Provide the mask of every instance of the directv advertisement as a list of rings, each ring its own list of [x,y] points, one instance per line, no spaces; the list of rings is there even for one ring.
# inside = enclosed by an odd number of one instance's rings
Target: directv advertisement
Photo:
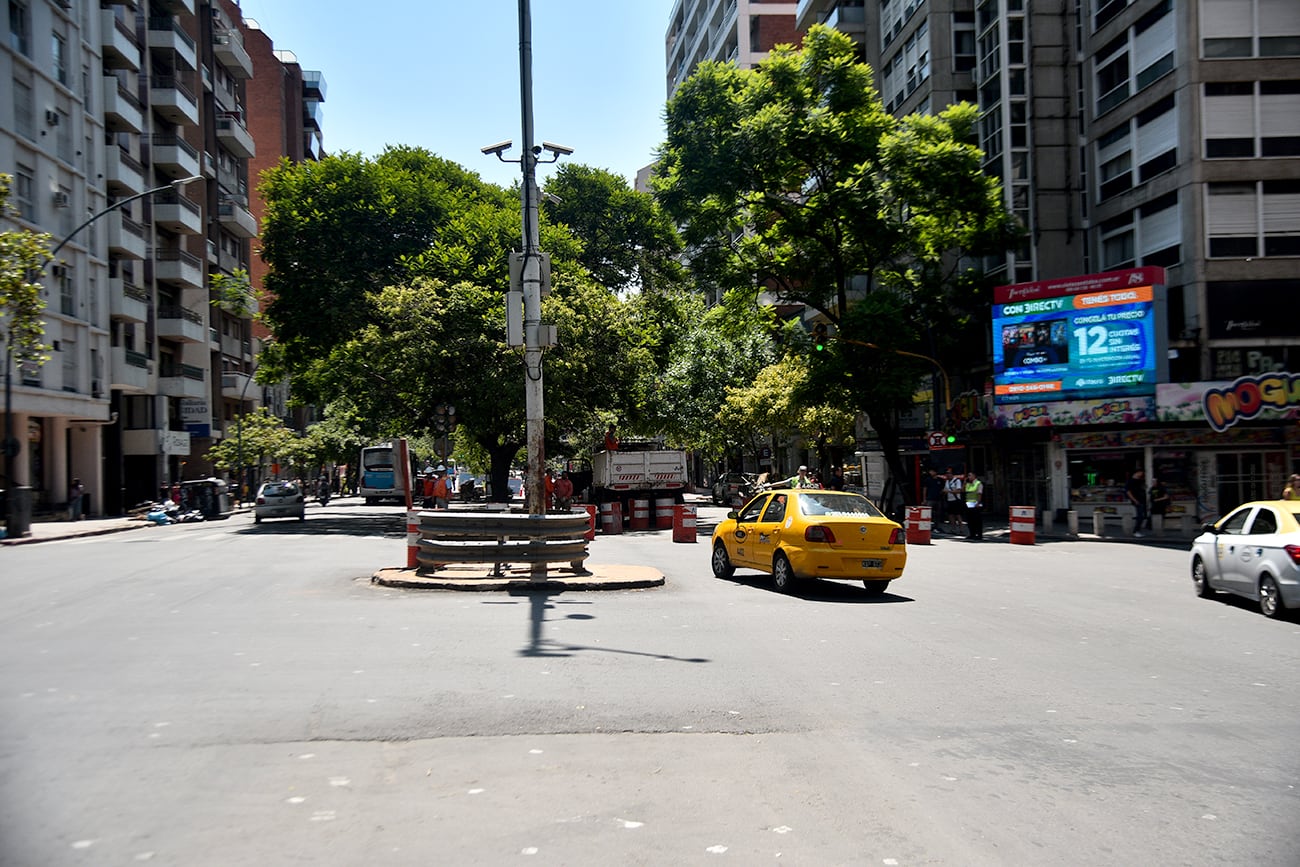
[[[996,287],[993,315],[994,403],[1049,402],[1154,395],[1158,381],[1168,378],[1164,332],[1164,273],[1162,268],[1139,268],[1060,280]]]

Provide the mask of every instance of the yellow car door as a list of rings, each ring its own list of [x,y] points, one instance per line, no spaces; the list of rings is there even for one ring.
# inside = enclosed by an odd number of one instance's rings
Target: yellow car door
[[[785,491],[778,491],[772,494],[757,521],[753,526],[751,545],[751,555],[753,559],[753,567],[767,571],[771,570],[774,555],[780,543],[782,533],[787,532],[783,525],[790,506],[791,495]]]
[[[770,495],[760,494],[748,502],[738,511],[734,529],[724,539],[730,555],[733,565],[755,568],[757,561],[752,552],[758,539],[757,526]]]

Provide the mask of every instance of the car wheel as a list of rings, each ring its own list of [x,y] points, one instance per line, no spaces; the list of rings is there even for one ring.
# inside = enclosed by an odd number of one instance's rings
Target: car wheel
[[[772,571],[772,579],[774,587],[780,592],[787,593],[792,591],[796,580],[795,575],[787,557],[778,551],[773,560]]]
[[[715,577],[722,579],[727,579],[733,576],[735,571],[735,567],[730,560],[724,544],[720,541],[715,543],[711,559],[712,570]]]
[[[260,524],[262,520],[263,519],[259,516],[255,516],[254,520],[255,524]]]
[[[1277,584],[1272,576],[1266,574],[1261,577],[1259,587],[1259,603],[1261,613],[1266,617],[1276,619],[1281,617],[1285,609],[1281,601]]]
[[[868,579],[863,579],[863,585],[868,595],[876,596],[885,594],[891,580]]]
[[[1196,594],[1202,598],[1210,598],[1216,595],[1215,590],[1209,583],[1207,571],[1205,564],[1199,556],[1194,559],[1192,570],[1192,578]]]

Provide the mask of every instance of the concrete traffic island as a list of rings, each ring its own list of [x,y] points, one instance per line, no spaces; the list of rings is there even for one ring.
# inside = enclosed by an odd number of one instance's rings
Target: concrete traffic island
[[[414,568],[383,568],[371,576],[371,584],[402,589],[450,590],[488,592],[531,590],[550,591],[562,590],[581,591],[643,589],[665,585],[665,575],[654,568],[636,565],[587,565],[587,575],[551,573],[545,579],[533,580],[531,565],[503,569],[499,575],[493,567],[445,567],[432,574],[422,574]]]

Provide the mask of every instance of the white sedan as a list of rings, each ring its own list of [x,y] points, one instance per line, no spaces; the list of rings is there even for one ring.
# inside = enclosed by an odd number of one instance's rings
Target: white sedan
[[[254,508],[254,522],[259,523],[266,518],[295,518],[300,521],[305,521],[305,506],[304,497],[295,484],[282,481],[271,481],[263,484],[257,492]]]
[[[1213,525],[1205,525],[1202,533],[1193,541],[1190,554],[1192,576],[1197,595],[1210,598],[1220,589],[1258,602],[1261,613],[1270,618],[1282,617],[1288,609],[1300,608],[1300,501],[1287,501],[1259,501],[1243,504]]]

